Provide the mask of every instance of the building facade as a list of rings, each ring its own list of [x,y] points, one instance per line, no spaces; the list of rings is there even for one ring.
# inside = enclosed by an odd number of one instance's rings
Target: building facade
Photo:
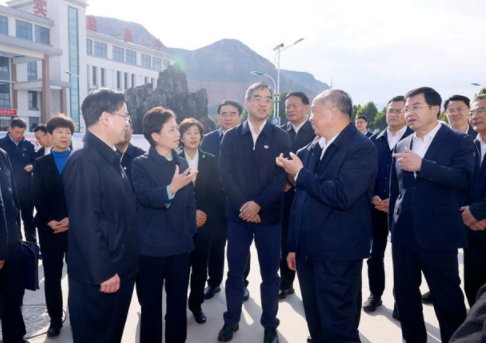
[[[0,5],[0,130],[6,130],[13,115],[26,119],[30,130],[39,123],[44,123],[51,117],[60,112],[68,114],[76,123],[77,131],[85,132],[80,106],[87,94],[94,89],[106,87],[122,91],[130,88],[149,83],[154,86],[159,73],[171,64],[171,56],[154,48],[146,47],[98,33],[91,16],[86,17],[87,0],[11,0],[4,6]]]

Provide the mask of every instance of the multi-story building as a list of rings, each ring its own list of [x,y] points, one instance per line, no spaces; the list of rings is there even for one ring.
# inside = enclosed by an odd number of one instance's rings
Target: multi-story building
[[[92,17],[87,16],[91,24],[87,25],[86,7],[88,6],[87,0],[11,0],[4,6],[0,5],[0,130],[6,130],[13,115],[19,116],[27,121],[30,129],[39,123],[47,121],[51,116],[60,112],[65,113],[72,117],[80,131],[85,131],[80,106],[89,91],[102,87],[106,87],[124,91],[129,88],[149,83],[154,86],[159,72],[171,64],[171,56],[154,48],[143,46],[98,33]]]

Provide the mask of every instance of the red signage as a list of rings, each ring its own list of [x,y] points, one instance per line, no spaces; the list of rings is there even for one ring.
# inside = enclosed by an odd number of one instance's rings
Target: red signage
[[[0,108],[0,115],[13,116],[17,116],[17,110],[15,109],[4,109]]]
[[[156,39],[155,42],[155,47],[157,50],[161,50],[162,46],[163,48],[163,43],[159,40],[161,39]]]
[[[97,23],[96,18],[92,15],[88,15],[86,16],[86,20],[87,30],[88,30],[96,32],[97,30]]]
[[[47,11],[46,7],[47,5],[46,1],[42,0],[34,0],[34,14],[37,15],[45,17],[47,16]]]
[[[132,42],[132,30],[128,28],[125,28],[124,31],[124,40],[127,42]]]

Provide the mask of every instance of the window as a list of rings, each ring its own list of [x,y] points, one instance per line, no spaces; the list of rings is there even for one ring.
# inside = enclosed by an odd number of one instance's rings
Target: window
[[[117,71],[117,77],[116,82],[117,90],[121,90],[121,71]]]
[[[27,64],[27,78],[29,81],[36,80],[37,80],[37,62],[30,62],[28,63]]]
[[[126,63],[133,65],[136,65],[136,51],[126,50]]]
[[[153,59],[153,63],[152,68],[153,69],[157,71],[161,71],[162,70],[161,67],[161,59],[159,58],[154,57]]]
[[[133,89],[136,85],[135,76],[135,75],[136,74],[131,74],[131,83]]]
[[[0,16],[0,34],[8,35],[8,18],[4,16]]]
[[[32,25],[31,23],[23,22],[25,21],[16,20],[16,37],[29,40],[32,40]]]
[[[39,109],[38,102],[38,92],[32,91],[28,91],[28,106],[29,110],[37,110]]]
[[[93,66],[92,69],[92,85],[96,87],[97,85],[97,67]]]
[[[148,77],[144,77],[144,84],[148,84],[149,82],[149,78]]]
[[[93,41],[91,39],[87,39],[87,54],[89,55],[93,55]]]
[[[100,83],[101,87],[106,87],[105,78],[106,69],[104,68],[100,68]]]
[[[50,33],[49,29],[41,26],[37,26],[36,24],[35,29],[35,41],[38,42],[46,44],[50,44]]]
[[[143,54],[141,56],[141,66],[147,68],[151,68],[151,56]]]
[[[10,60],[6,57],[4,57],[0,56],[0,80],[10,80],[10,65],[9,67]]]
[[[107,56],[107,45],[103,43],[95,41],[94,44],[94,55],[100,57],[106,58]]]
[[[0,80],[0,107],[5,108],[10,108],[11,104],[10,103],[10,84],[5,82],[1,82]]]
[[[113,60],[118,61],[124,62],[124,49],[119,47],[114,46],[113,49]]]
[[[162,62],[165,67],[166,68],[170,66],[170,60],[163,59]]]
[[[128,73],[124,73],[124,88],[125,90],[129,88],[129,86],[128,82],[129,78],[128,79],[129,74]]]

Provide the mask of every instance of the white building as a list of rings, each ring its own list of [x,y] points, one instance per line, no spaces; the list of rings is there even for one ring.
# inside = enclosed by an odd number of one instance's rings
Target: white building
[[[90,31],[87,27],[86,8],[88,4],[86,0],[11,0],[4,6],[0,5],[0,130],[6,130],[14,114],[26,120],[31,130],[37,123],[45,123],[51,116],[61,112],[71,116],[80,130],[84,131],[80,107],[88,92],[99,87],[106,87],[124,91],[129,88],[148,83],[155,84],[159,72],[171,64],[170,55],[154,49],[138,45],[95,32],[95,25],[90,17]]]

